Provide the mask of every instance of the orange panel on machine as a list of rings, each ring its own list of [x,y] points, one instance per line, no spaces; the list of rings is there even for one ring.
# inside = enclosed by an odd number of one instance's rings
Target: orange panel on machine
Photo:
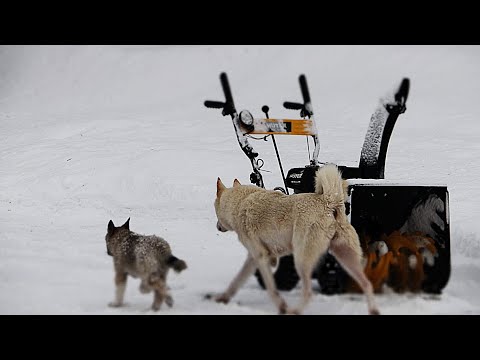
[[[254,119],[254,130],[249,134],[258,134],[293,135],[315,135],[315,129],[312,120],[304,119]]]

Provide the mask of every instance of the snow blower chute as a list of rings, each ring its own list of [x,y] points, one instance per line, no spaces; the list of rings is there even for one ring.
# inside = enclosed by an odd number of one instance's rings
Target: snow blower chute
[[[348,200],[346,204],[346,211],[351,223],[358,233],[365,256],[365,272],[371,281],[376,292],[380,292],[387,286],[397,292],[413,292],[440,293],[447,283],[450,275],[449,193],[446,186],[434,185],[404,184],[383,179],[388,143],[398,116],[405,112],[410,83],[408,78],[404,78],[392,96],[382,99],[371,118],[361,153],[358,168],[337,164],[348,183]],[[289,188],[295,193],[314,192],[314,172],[325,163],[318,161],[320,147],[306,76],[300,75],[299,80],[303,103],[284,102],[284,108],[292,110],[300,110],[300,119],[273,119],[268,116],[269,106],[261,107],[267,118],[254,118],[248,109],[237,113],[226,73],[221,73],[220,80],[226,101],[205,101],[204,105],[209,108],[222,109],[222,114],[231,116],[239,145],[250,161],[253,171],[250,176],[250,181],[257,186],[265,187],[260,169],[263,162],[248,141],[251,135],[264,135],[263,139],[272,138],[284,185],[275,189],[289,195]],[[313,137],[315,147],[309,164],[303,167],[290,169],[285,177],[275,139],[275,135],[300,135]],[[321,293],[332,294],[360,291],[331,254],[327,253],[319,262],[312,275],[318,281]],[[274,275],[278,290],[292,290],[300,280],[295,270],[292,255],[279,258]],[[261,286],[265,286],[258,271],[256,276]]]

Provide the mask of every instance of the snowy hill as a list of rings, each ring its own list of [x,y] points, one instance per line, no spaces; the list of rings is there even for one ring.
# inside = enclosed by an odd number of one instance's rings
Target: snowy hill
[[[480,314],[480,236],[476,223],[480,208],[476,199],[480,192],[479,138],[480,48],[464,46],[0,46],[0,314],[154,314],[149,309],[152,296],[138,293],[138,280],[128,279],[125,308],[113,309],[106,307],[114,293],[112,258],[107,256],[104,237],[109,219],[120,225],[129,217],[132,231],[160,235],[169,242],[175,255],[186,260],[190,269],[178,275],[171,273],[169,283],[176,304],[170,309],[164,308],[157,314],[275,314],[275,307],[252,277],[229,306],[202,300],[203,293],[223,290],[243,263],[246,253],[233,233],[218,233],[213,205],[216,179],[220,176],[229,185],[235,178],[249,184],[250,164],[237,144],[230,119],[202,106],[205,99],[222,99],[218,75],[223,71],[228,73],[238,110],[247,108],[260,118],[262,105],[269,104],[271,116],[294,116],[280,105],[285,100],[301,100],[297,79],[302,72],[307,75],[321,143],[320,160],[357,164],[370,117],[380,98],[404,77],[411,78],[411,90],[406,113],[399,118],[390,142],[385,173],[386,179],[433,184],[447,184],[450,192],[452,278],[441,296],[384,294],[377,297],[380,309],[384,314]],[[367,314],[363,296],[326,296],[316,293],[305,314]],[[278,138],[277,142],[285,169],[308,164],[305,138]],[[264,179],[268,189],[282,184],[271,142],[252,142],[265,161]],[[299,288],[284,295],[289,303],[296,303],[300,295]]]

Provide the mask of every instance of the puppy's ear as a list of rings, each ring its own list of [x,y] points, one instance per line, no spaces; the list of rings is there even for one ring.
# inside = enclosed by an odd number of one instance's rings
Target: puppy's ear
[[[129,226],[130,216],[128,219],[121,227],[122,228],[129,230]]]
[[[241,185],[241,184],[238,179],[235,179],[233,183],[233,187],[236,187]]]
[[[220,178],[218,178],[217,181],[217,197],[220,197],[222,192],[226,189],[225,185],[222,182]]]
[[[107,231],[109,235],[113,234],[114,230],[115,230],[115,226],[112,220],[110,220],[108,224]]]

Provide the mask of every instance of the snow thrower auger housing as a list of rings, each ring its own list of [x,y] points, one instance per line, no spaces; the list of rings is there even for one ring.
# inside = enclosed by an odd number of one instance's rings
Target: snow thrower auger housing
[[[449,197],[447,186],[410,184],[404,184],[384,179],[385,162],[389,140],[398,116],[406,111],[406,102],[411,81],[405,77],[392,96],[382,98],[371,118],[361,153],[358,168],[337,164],[348,184],[348,199],[346,203],[346,211],[350,221],[357,231],[365,256],[365,272],[371,281],[376,292],[381,292],[387,286],[397,292],[412,291],[439,294],[448,282],[451,268],[450,261]],[[289,194],[289,187],[295,193],[314,192],[314,175],[316,170],[325,164],[318,161],[320,147],[311,100],[305,75],[300,75],[299,80],[303,103],[287,102],[283,104],[286,109],[300,110],[301,119],[272,119],[268,117],[269,106],[263,106],[262,110],[267,116],[263,119],[256,119],[247,109],[237,113],[226,73],[221,73],[220,80],[226,101],[205,101],[205,107],[222,109],[222,114],[231,116],[239,145],[250,161],[253,171],[250,176],[250,181],[257,186],[265,187],[260,170],[263,160],[259,162],[258,155],[248,141],[249,135],[256,134],[272,137],[284,185],[274,189]],[[275,135],[300,135],[313,137],[315,147],[309,164],[303,167],[290,169],[285,177],[275,141]],[[330,294],[361,292],[332,255],[327,253],[319,262],[312,275],[318,281],[321,293]],[[292,256],[286,256],[279,259],[274,275],[278,290],[291,290],[297,285],[299,278],[295,270]],[[260,285],[265,287],[258,270],[255,275]]]

